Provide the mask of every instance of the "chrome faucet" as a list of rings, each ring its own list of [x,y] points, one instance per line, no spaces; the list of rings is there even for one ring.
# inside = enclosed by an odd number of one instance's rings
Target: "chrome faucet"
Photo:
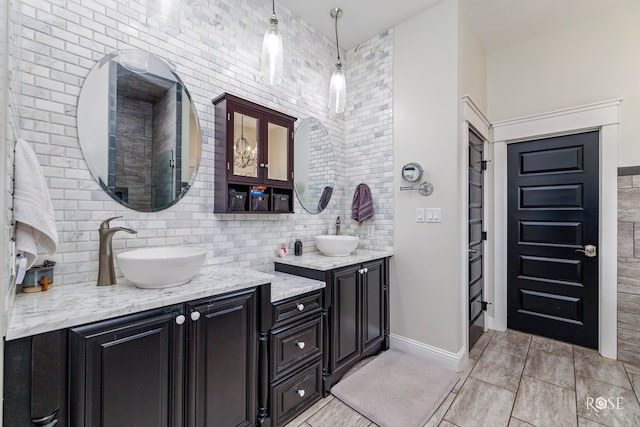
[[[137,231],[123,227],[118,227],[110,228],[109,222],[123,216],[117,216],[105,220],[100,224],[99,231],[100,242],[99,247],[99,267],[97,285],[100,286],[116,285],[116,277],[114,268],[112,248],[112,238],[115,233],[119,231],[124,231],[131,234],[137,234]]]
[[[340,235],[340,225],[341,227],[340,217],[338,216],[336,220],[335,226],[336,228],[336,235]]]

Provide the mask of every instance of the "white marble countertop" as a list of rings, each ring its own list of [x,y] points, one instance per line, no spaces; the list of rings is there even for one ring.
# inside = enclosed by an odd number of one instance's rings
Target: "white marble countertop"
[[[272,283],[271,297],[274,302],[324,287],[324,282],[320,282],[279,273],[269,274],[248,269],[220,266],[205,266],[195,278],[188,284],[160,289],[139,289],[123,278],[119,278],[119,284],[111,286],[98,286],[94,283],[53,287],[49,291],[29,294],[20,293],[16,295],[15,303],[10,316],[5,338],[9,340],[98,321],[225,293],[246,288]]]
[[[273,303],[292,297],[323,288],[326,286],[325,282],[314,280],[280,272],[275,272],[274,275],[275,279],[272,281],[271,288],[271,302]]]
[[[304,253],[300,256],[289,255],[282,258],[275,258],[273,262],[284,264],[312,269],[321,271],[325,271],[360,263],[392,256],[393,252],[389,251],[385,251],[362,249],[357,249],[351,255],[343,257],[330,257],[322,255],[320,252],[312,252]]]

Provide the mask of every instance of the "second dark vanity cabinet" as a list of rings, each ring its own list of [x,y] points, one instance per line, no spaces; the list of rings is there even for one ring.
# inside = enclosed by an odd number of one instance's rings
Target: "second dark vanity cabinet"
[[[389,258],[383,258],[325,271],[275,262],[275,270],[326,282],[323,299],[323,330],[325,331],[323,361],[323,393],[326,397],[330,392],[332,386],[340,380],[344,374],[360,360],[389,348]]]
[[[386,292],[385,279],[385,270],[382,260],[347,267],[333,272],[333,279],[331,319],[333,339],[332,354],[330,360],[330,366],[331,372],[338,372],[344,367],[351,367],[353,360],[358,360],[373,347],[384,340],[384,321],[385,317],[384,302]]]

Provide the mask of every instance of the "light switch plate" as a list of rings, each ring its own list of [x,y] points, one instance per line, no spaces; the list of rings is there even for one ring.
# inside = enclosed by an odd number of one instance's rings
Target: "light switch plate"
[[[434,223],[442,221],[441,216],[441,208],[427,208],[426,213],[426,222],[430,222]]]
[[[425,221],[425,208],[416,208],[416,222],[419,223],[424,223]]]

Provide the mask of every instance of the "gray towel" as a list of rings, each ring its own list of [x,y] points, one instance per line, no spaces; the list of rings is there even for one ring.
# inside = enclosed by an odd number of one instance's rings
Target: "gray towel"
[[[352,218],[356,220],[359,224],[363,221],[372,217],[374,213],[373,203],[370,189],[367,184],[361,183],[356,188],[354,194],[352,205]]]

